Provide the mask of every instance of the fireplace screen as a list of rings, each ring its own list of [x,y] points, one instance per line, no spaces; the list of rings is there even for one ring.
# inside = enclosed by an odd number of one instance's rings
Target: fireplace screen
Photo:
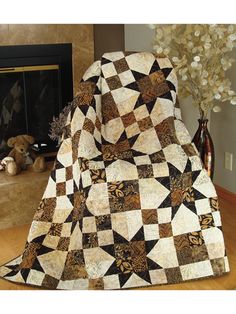
[[[60,77],[59,65],[41,65],[37,66],[31,66],[8,68],[0,68],[0,158],[7,149],[6,141],[10,137],[22,134],[29,134],[35,137],[38,146],[40,150],[50,151],[53,145],[48,135],[49,131],[49,124],[52,120],[53,116],[58,116],[62,106],[61,102]]]

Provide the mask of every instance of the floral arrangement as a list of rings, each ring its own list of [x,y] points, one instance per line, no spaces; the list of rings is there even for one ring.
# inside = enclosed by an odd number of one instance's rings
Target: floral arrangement
[[[60,143],[61,139],[64,129],[69,112],[74,108],[74,106],[73,102],[72,102],[65,106],[61,112],[58,117],[53,117],[53,121],[50,124],[49,137],[54,141],[58,141],[58,146]]]
[[[179,78],[179,93],[180,97],[184,98],[191,95],[194,102],[199,108],[201,118],[205,119],[210,111],[218,112],[222,109],[216,102],[221,102],[230,101],[232,105],[236,105],[236,92],[231,89],[231,81],[226,77],[226,72],[232,65],[235,60],[232,56],[231,52],[236,45],[236,25],[217,25],[195,24],[153,25],[148,26],[155,30],[155,39],[153,44],[153,48],[156,53],[163,53],[169,56],[176,69],[177,74]]]

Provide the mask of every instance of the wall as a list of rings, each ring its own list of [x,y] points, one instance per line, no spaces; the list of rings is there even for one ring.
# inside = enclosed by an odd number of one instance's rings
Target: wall
[[[100,59],[105,52],[119,51],[123,51],[124,49],[124,24],[94,24],[94,52],[95,60],[96,60]]]
[[[144,24],[125,24],[125,51],[152,51],[152,44],[154,35],[154,31],[148,28],[148,26]],[[199,116],[197,108],[193,106],[190,98],[181,103],[182,117],[191,136],[194,135],[198,126],[198,122],[197,120]]]
[[[236,194],[236,107],[228,103],[221,104],[222,111],[219,113],[212,113],[211,118],[211,132],[212,136],[215,146],[216,159],[215,172],[215,176],[214,180],[216,184]],[[233,171],[230,171],[224,168],[224,153],[226,152],[233,153]],[[236,63],[234,63],[228,74],[231,80],[233,89],[236,90]],[[234,56],[236,59],[236,51],[234,51]]]
[[[84,72],[93,61],[94,57],[93,25],[79,24],[56,25],[50,24],[51,25],[43,24],[45,25],[35,24],[0,24],[0,45],[13,45],[36,44],[72,43],[73,47],[73,67],[74,89],[74,93],[76,93],[78,84]]]

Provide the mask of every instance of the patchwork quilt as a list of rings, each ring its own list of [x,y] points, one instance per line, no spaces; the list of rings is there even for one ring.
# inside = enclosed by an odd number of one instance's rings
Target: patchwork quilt
[[[73,108],[68,116],[54,168],[50,175],[45,192],[33,219],[23,254],[0,268],[0,276],[10,281],[52,289],[121,289],[155,285],[170,284],[207,277],[221,275],[229,271],[221,225],[221,221],[217,196],[214,186],[202,164],[197,151],[182,120],[177,97],[177,80],[175,72],[167,57],[146,52],[134,53],[115,52],[104,54],[101,61],[96,61],[85,73],[79,87],[79,91],[73,102]]]

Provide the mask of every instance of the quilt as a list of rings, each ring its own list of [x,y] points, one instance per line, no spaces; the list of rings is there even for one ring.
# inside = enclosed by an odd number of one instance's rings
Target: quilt
[[[0,267],[0,277],[16,283],[27,284],[49,289],[121,289],[178,283],[190,280],[222,275],[229,271],[222,230],[218,200],[214,186],[202,164],[198,153],[182,120],[177,95],[177,77],[170,61],[165,55],[158,55],[147,52],[113,52],[106,53],[86,71],[80,84],[65,126],[60,147],[42,199],[35,213],[28,236],[23,254]]]

